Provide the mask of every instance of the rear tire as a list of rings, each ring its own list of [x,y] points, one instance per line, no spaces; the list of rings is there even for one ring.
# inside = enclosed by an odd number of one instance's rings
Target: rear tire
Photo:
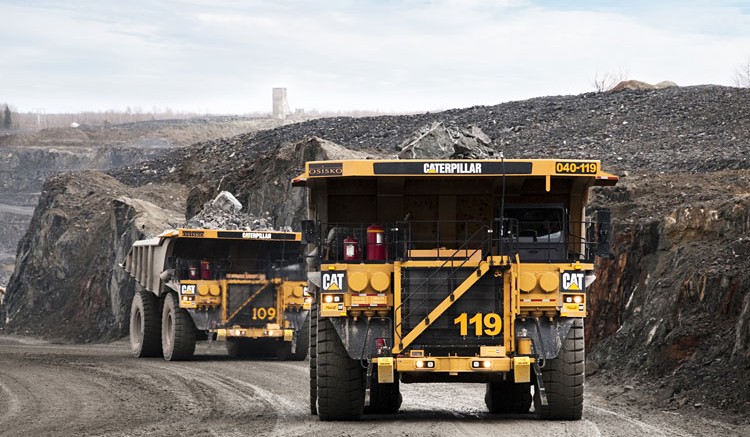
[[[313,292],[313,302],[311,303],[311,307],[309,319],[310,320],[309,337],[309,370],[310,386],[309,395],[310,411],[312,415],[318,415],[317,406],[317,340],[318,318],[318,306],[316,293]]]
[[[531,383],[514,383],[512,379],[512,375],[508,374],[511,379],[504,381],[495,381],[486,383],[485,403],[490,413],[495,414],[521,414],[528,413],[532,404]]]
[[[194,353],[196,341],[196,329],[193,321],[189,313],[184,309],[179,307],[177,295],[173,293],[168,293],[165,297],[162,315],[162,348],[164,359],[170,361],[191,359]]]
[[[161,331],[161,317],[159,305],[160,301],[154,294],[146,290],[138,290],[134,296],[131,307],[130,324],[130,336],[131,352],[134,357],[162,357]]]
[[[319,418],[324,421],[341,420],[358,420],[363,413],[364,403],[364,370],[359,361],[349,357],[331,321],[326,318],[322,318],[318,320],[317,345],[317,378],[318,412]]]
[[[574,319],[573,324],[567,336],[557,357],[548,361],[542,369],[542,376],[548,402],[548,406],[541,406],[541,417],[545,419],[568,420],[580,420],[582,416],[585,373],[584,327],[583,319]]]

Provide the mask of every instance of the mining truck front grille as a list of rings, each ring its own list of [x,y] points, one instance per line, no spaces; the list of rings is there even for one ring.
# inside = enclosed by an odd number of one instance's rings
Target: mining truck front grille
[[[268,319],[268,308],[276,308],[275,295],[275,288],[269,285],[257,295],[233,317],[228,322],[229,325],[238,324],[244,327],[263,327],[267,323],[274,323],[276,318]],[[257,292],[264,284],[229,284],[227,295],[227,315],[230,316],[251,296]],[[262,307],[263,311],[259,311]]]

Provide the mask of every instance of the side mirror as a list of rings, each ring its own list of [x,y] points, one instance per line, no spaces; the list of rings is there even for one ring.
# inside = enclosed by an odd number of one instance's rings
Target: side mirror
[[[317,244],[319,239],[318,236],[318,229],[317,222],[313,220],[301,220],[301,239],[303,244]]]
[[[611,213],[609,209],[599,209],[596,216],[597,226],[597,248],[596,255],[602,257],[606,257],[610,255],[610,250]]]

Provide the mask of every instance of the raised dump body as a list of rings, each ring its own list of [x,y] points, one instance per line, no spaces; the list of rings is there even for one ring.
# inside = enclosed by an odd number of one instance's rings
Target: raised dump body
[[[600,210],[590,219],[585,212],[590,186],[615,184],[618,178],[602,171],[599,160],[366,160],[307,162],[305,172],[292,183],[307,187],[309,220],[303,223],[303,240],[311,245],[307,253],[314,254],[308,275],[315,298],[311,317],[310,372],[311,411],[323,420],[351,420],[365,413],[394,413],[401,405],[400,382],[477,382],[486,384],[485,402],[491,413],[530,413],[533,401],[535,413],[542,418],[580,419],[583,401],[584,333],[583,319],[587,314],[586,288],[594,281],[595,256],[609,254],[609,210]]]
[[[197,339],[215,339],[225,341],[230,356],[259,357],[275,356],[281,359],[303,360],[308,352],[310,299],[307,289],[300,233],[288,232],[187,229],[168,230],[157,237],[135,242],[122,265],[136,280],[140,287],[135,294],[131,308],[130,335],[133,356],[163,356],[166,360],[188,359],[192,357]]]

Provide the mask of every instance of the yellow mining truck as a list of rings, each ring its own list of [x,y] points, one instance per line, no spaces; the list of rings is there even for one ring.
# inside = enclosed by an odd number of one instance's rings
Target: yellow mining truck
[[[168,230],[157,237],[135,242],[121,266],[135,278],[138,285],[131,307],[130,338],[132,353],[135,357],[163,356],[167,360],[189,360],[194,354],[196,340],[224,340],[230,357],[274,357],[287,360],[303,360],[307,355],[309,336],[309,312],[311,299],[308,293],[300,233],[293,232],[189,229]]]
[[[491,413],[534,413],[543,418],[579,420],[582,413],[584,373],[584,318],[587,314],[586,288],[594,279],[594,257],[609,253],[609,210],[599,210],[589,222],[585,212],[590,186],[615,184],[619,178],[602,171],[599,160],[499,160],[349,160],[306,163],[305,173],[293,180],[293,185],[307,187],[309,219],[302,222],[302,241],[308,244],[308,278],[314,298],[311,314],[310,366],[310,409],[322,420],[352,420],[364,413],[394,413],[401,407],[400,383],[450,382],[486,383],[485,403]]]

